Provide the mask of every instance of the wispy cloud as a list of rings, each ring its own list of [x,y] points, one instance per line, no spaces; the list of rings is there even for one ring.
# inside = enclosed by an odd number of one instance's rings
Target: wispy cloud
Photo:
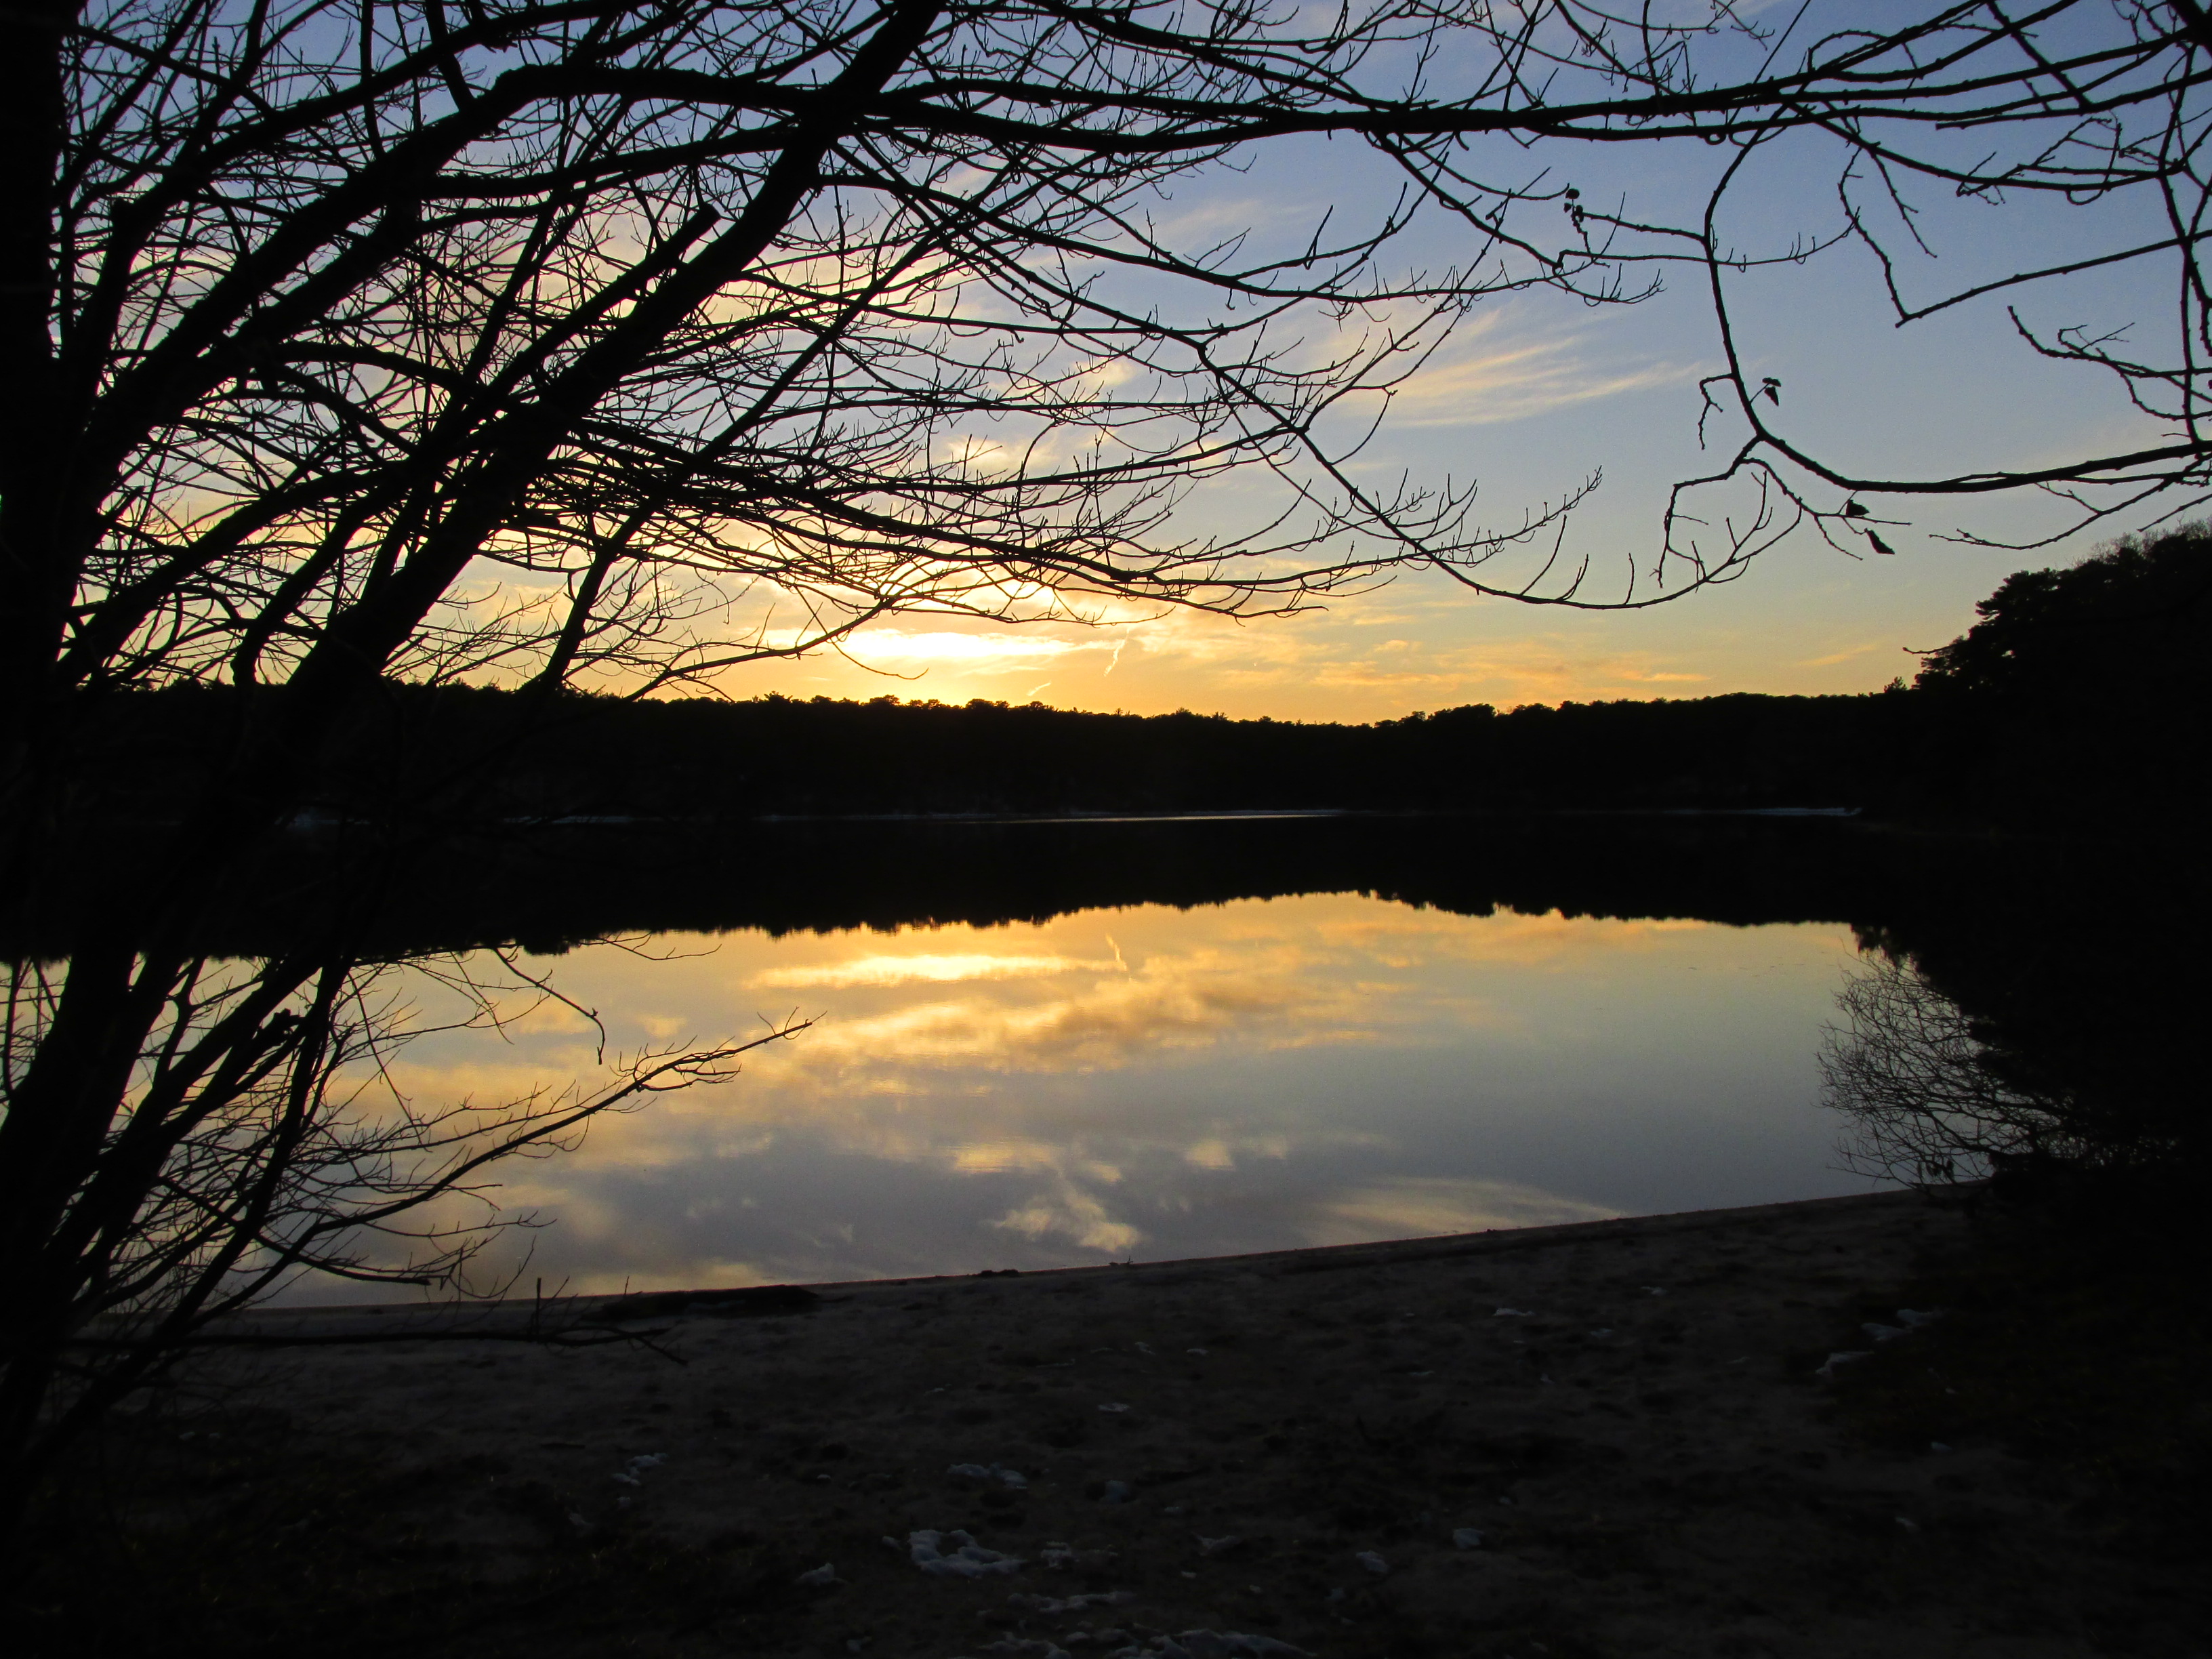
[[[1115,643],[1109,639],[1070,640],[1048,635],[1015,631],[971,633],[951,631],[912,632],[891,628],[861,629],[845,641],[846,653],[862,660],[939,662],[982,667],[996,663],[1026,666],[1073,653],[1112,651]]]
[[[1838,665],[1855,659],[1886,647],[1889,641],[1875,641],[1859,645],[1825,655],[1799,661],[1796,665],[1802,667],[1824,667]]]
[[[1595,640],[1547,633],[1464,645],[1393,634],[1382,637],[1331,626],[1238,628],[1205,618],[1173,617],[1130,630],[1130,637],[1149,655],[1201,670],[1214,685],[1244,695],[1274,688],[1304,696],[1338,694],[1340,701],[1368,703],[1380,693],[1401,700],[1403,707],[1434,708],[1480,701],[1507,707],[1522,702],[1649,696],[1711,681],[1712,674],[1658,653],[1601,648]]]
[[[1511,326],[1510,313],[1500,312],[1461,331],[1451,345],[1395,391],[1390,416],[1395,424],[1416,427],[1494,423],[1516,420],[1598,399],[1680,383],[1694,375],[1694,367],[1646,361],[1625,362],[1601,353],[1595,331],[1587,331],[1500,340]]]

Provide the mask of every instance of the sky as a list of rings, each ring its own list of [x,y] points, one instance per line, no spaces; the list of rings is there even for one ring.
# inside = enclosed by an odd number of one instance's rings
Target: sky
[[[839,651],[732,669],[718,684],[726,695],[1039,702],[1062,708],[1365,722],[1467,703],[1875,691],[1973,623],[1973,605],[2012,571],[2075,561],[2130,523],[2119,520],[2034,553],[1961,544],[1958,532],[2021,540],[2059,524],[2047,500],[1904,498],[1880,503],[1895,556],[1852,557],[1805,533],[1765,555],[1737,580],[1638,612],[1587,612],[1475,596],[1436,571],[1416,573],[1295,617],[1236,621],[1168,610],[1106,611],[1099,623],[1005,626],[915,614],[867,626]],[[1698,378],[1720,367],[1715,330],[1696,272],[1680,270],[1660,296],[1632,307],[1591,308],[1565,295],[1523,293],[1481,304],[1403,393],[1359,466],[1375,478],[1479,480],[1481,518],[1504,526],[1596,473],[1603,482],[1572,519],[1568,546],[1603,571],[1652,561],[1668,483],[1715,465],[1697,442]],[[1871,254],[1848,245],[1809,261],[1737,278],[1730,295],[1752,371],[1782,381],[1786,429],[1844,465],[1895,476],[2045,462],[2088,447],[2152,439],[2158,430],[2100,371],[2043,361],[2020,341],[2000,295],[1901,330],[1893,326]],[[1907,257],[1899,280],[1916,295],[2075,255],[2090,241],[2130,234],[2132,210],[1962,202],[1923,187],[1915,199],[1929,253]],[[1357,145],[1296,141],[1261,153],[1249,169],[1187,181],[1162,209],[1291,242],[1326,211],[1351,212],[1384,188],[1375,157]],[[1838,228],[1834,155],[1809,142],[1784,141],[1751,167],[1724,222],[1743,249],[1772,253]],[[1630,146],[1554,157],[1589,202],[1650,220],[1691,212],[1722,152]],[[2045,284],[2022,314],[2044,328],[2158,322],[2160,272],[2131,270]],[[1233,481],[1194,496],[1187,522],[1232,532],[1261,512],[1261,493]],[[1434,219],[1416,227],[1392,258],[1431,267],[1468,257],[1466,228]]]

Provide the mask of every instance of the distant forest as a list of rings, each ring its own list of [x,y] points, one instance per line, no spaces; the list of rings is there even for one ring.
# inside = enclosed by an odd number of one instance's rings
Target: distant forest
[[[719,821],[805,815],[1146,813],[1312,809],[1447,811],[1859,808],[1878,815],[1982,819],[2174,815],[2192,805],[2207,757],[2206,626],[2212,622],[2212,530],[2197,526],[2114,547],[2072,568],[2016,574],[1979,605],[1974,628],[1926,657],[1915,681],[1864,696],[1766,696],[1450,708],[1366,726],[1067,712],[1035,704],[767,698],[650,702],[398,684],[323,758],[319,810],[356,820],[421,811],[482,820],[586,817]],[[167,815],[258,713],[250,699],[222,687],[189,686],[133,696],[113,703],[112,789],[71,806],[91,814]]]

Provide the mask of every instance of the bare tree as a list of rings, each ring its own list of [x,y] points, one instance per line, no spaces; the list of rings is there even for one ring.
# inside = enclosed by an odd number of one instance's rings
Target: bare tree
[[[78,1328],[97,1322],[98,1339],[70,1357],[65,1394],[41,1437],[59,1444],[165,1364],[199,1328],[307,1271],[381,1285],[453,1285],[493,1234],[529,1221],[501,1212],[488,1184],[495,1164],[570,1146],[595,1116],[644,1104],[656,1093],[732,1079],[743,1053],[805,1030],[809,1022],[791,1019],[750,1039],[614,1056],[599,1048],[608,1081],[495,1101],[419,1101],[397,1085],[388,1060],[404,1042],[436,1031],[499,1030],[559,994],[505,951],[380,957],[305,952],[261,962],[193,961],[180,973],[65,1229],[50,1245],[86,1265],[77,1294]],[[19,966],[8,981],[0,1026],[0,1079],[10,1082],[47,1040],[62,987],[36,965]],[[416,993],[438,990],[458,1009],[440,1024],[424,1019]]]
[[[8,1504],[52,1449],[57,1370],[70,1334],[126,1302],[168,1343],[224,1301],[237,1267],[292,1238],[241,1193],[318,1191],[331,1085],[365,964],[341,950],[263,963],[210,1003],[199,939],[211,897],[295,811],[331,735],[389,681],[483,677],[647,693],[748,659],[830,646],[872,617],[916,607],[1018,620],[1125,600],[1266,614],[1416,565],[1489,592],[1554,604],[1642,605],[1728,578],[1795,523],[1881,550],[1867,495],[2047,487],[2083,504],[2202,497],[2197,141],[2212,32],[2197,6],[2095,0],[1905,9],[1887,30],[1811,5],[1773,26],[1721,4],[1674,24],[1593,3],[1409,0],[1322,11],[1242,0],[1103,6],[1051,0],[22,0],[0,24],[0,825],[11,893],[69,880],[94,732],[118,696],[189,680],[240,686],[225,749],[155,832],[89,883],[63,968],[19,958],[0,1151],[0,1277],[10,1288],[0,1435]],[[2110,337],[2027,334],[2028,347],[2114,371],[2175,435],[2153,447],[1953,480],[1865,478],[1792,442],[1729,310],[1729,279],[1828,245],[1737,249],[1722,210],[1758,160],[1797,140],[1833,148],[1844,234],[1884,250],[1917,223],[1908,190],[2160,203],[2162,228],[2101,251],[2069,246],[1947,306],[2128,260],[2174,264],[2183,326],[2166,357],[2124,358]],[[1464,482],[1375,487],[1355,465],[1397,389],[1475,301],[1531,288],[1632,304],[1676,265],[1708,283],[1727,366],[1705,388],[1731,459],[1677,499],[1655,560],[1607,585],[1559,539],[1574,495],[1486,529]],[[1283,243],[1188,228],[1159,210],[1167,185],[1264,144],[1326,137],[1367,148],[1389,185]],[[1716,168],[1703,213],[1674,226],[1598,207],[1540,152],[1682,143]],[[1195,535],[1179,509],[1188,492],[1241,468],[1269,480],[1273,501],[1233,537]],[[1461,239],[1449,268],[1391,270],[1385,262],[1419,217],[1440,214]],[[204,1245],[173,1209],[193,1170],[216,1182]],[[195,1139],[234,1114],[259,1153],[238,1163]],[[1741,489],[1749,515],[1698,526],[1698,492]]]

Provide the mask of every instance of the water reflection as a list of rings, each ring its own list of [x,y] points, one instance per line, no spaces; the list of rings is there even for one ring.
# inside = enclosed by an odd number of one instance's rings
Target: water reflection
[[[2206,1141],[2191,1030],[2136,1018],[2123,1024],[2099,1008],[2048,1009],[2038,1024],[2021,1022],[2017,1008],[1979,1015],[1952,996],[1911,951],[1874,951],[1837,996],[1842,1022],[1826,1031],[1819,1060],[1826,1103],[1844,1125],[1839,1148],[1846,1167],[1887,1180],[1930,1188],[1993,1177],[1995,1193],[2051,1217],[2094,1222],[2109,1235],[2115,1222],[2130,1232],[2184,1225],[2201,1197]],[[2045,1000],[2051,991],[2034,975],[2027,982]]]
[[[659,1099],[642,1113],[599,1121],[580,1152],[498,1170],[500,1203],[554,1221],[532,1236],[531,1273],[582,1291],[850,1278],[1221,1254],[1819,1195],[1870,1184],[1832,1166],[1833,1121],[1818,1110],[1814,1048],[1855,942],[1847,927],[1454,914],[1355,895],[1320,893],[1178,909],[1163,904],[1079,910],[1042,922],[799,933],[663,934],[625,946],[592,945],[543,963],[578,1008],[542,1003],[501,1036],[427,1036],[399,1054],[395,1080],[416,1099],[503,1098],[599,1075],[601,1035],[615,1052],[726,1034],[796,1012],[822,1017],[801,1038],[757,1052],[734,1085]],[[295,1300],[343,1295],[326,1285],[301,1287]]]

